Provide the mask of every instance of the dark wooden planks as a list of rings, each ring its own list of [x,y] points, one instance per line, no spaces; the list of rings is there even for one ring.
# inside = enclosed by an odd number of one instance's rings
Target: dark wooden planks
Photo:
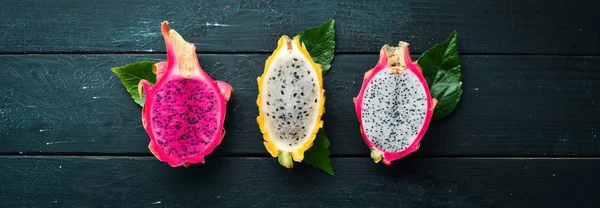
[[[456,111],[450,118],[432,123],[417,155],[428,156],[454,156],[459,155],[482,156],[600,156],[600,119],[599,103],[600,57],[528,56],[463,56],[464,95]],[[140,122],[140,108],[132,100],[110,68],[141,60],[160,60],[165,55],[0,55],[0,68],[4,72],[0,79],[0,137],[3,143],[0,147],[1,154],[79,154],[149,154],[147,148],[148,138]],[[226,124],[227,134],[223,142],[216,150],[215,155],[267,155],[255,119],[257,112],[255,101],[257,93],[255,78],[261,74],[266,55],[225,55],[199,55],[200,62],[207,72],[216,79],[225,80],[233,85],[235,93],[229,104]],[[334,61],[332,70],[324,79],[327,98],[325,120],[325,126],[332,144],[331,148],[333,155],[358,155],[367,156],[368,150],[358,132],[358,124],[351,99],[358,93],[364,72],[376,63],[377,55],[337,55]]]
[[[0,183],[2,187],[0,194],[0,207],[152,207],[229,206],[260,207],[270,206],[335,207],[363,206],[376,207],[580,207],[596,207],[600,202],[594,191],[600,184],[600,180],[596,177],[600,172],[600,159],[481,159],[447,158],[413,159],[399,161],[389,168],[365,158],[334,158],[333,164],[338,176],[331,177],[314,168],[301,164],[291,170],[280,167],[275,159],[253,158],[209,158],[206,165],[199,165],[186,169],[182,168],[174,169],[149,157],[44,157],[2,156],[0,160]]]
[[[25,0],[6,2],[0,9],[0,17],[3,21],[3,28],[0,32],[0,52],[9,53],[80,52],[132,52],[165,51],[158,26],[162,20],[171,20],[173,28],[181,32],[186,39],[196,44],[199,52],[259,52],[272,51],[276,45],[276,40],[283,34],[294,34],[309,27],[315,26],[333,18],[337,19],[337,51],[342,52],[363,52],[376,53],[381,45],[404,40],[410,42],[414,52],[422,52],[434,44],[442,41],[454,30],[459,30],[460,53],[565,54],[600,54],[599,32],[600,23],[593,18],[600,7],[599,2],[553,0],[542,3],[530,1],[471,1],[419,0],[399,1],[389,0],[376,3],[365,0],[341,1],[264,1],[260,0],[244,1],[161,1],[157,0],[115,1],[43,1]]]

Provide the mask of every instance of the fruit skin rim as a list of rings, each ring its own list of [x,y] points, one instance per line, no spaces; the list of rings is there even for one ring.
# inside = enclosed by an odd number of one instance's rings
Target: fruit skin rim
[[[418,150],[420,142],[428,127],[433,113],[432,102],[427,102],[427,112],[423,127],[411,145],[406,149],[399,152],[385,152],[374,145],[367,137],[363,127],[361,116],[362,112],[361,103],[362,105],[365,90],[373,77],[379,72],[387,67],[388,67],[388,55],[384,45],[380,51],[380,58],[376,66],[365,76],[360,90],[358,96],[353,99],[356,114],[360,124],[360,131],[364,141],[370,148],[373,156],[381,155],[383,158],[379,158],[373,157],[376,163],[381,159],[383,160],[384,164],[389,166],[392,162]],[[431,96],[429,92],[429,88],[421,72],[420,66],[415,62],[412,61],[410,55],[408,47],[408,43],[400,42],[399,47],[403,47],[404,60],[407,65],[411,65],[414,67],[405,67],[417,76],[419,80],[423,85],[427,99],[431,101]]]
[[[260,130],[263,135],[264,143],[265,147],[272,157],[277,157],[281,154],[291,154],[294,161],[299,162],[303,160],[305,151],[312,147],[315,138],[318,131],[323,125],[323,121],[321,118],[325,111],[324,106],[325,100],[322,77],[322,69],[320,64],[315,63],[306,48],[304,43],[300,43],[299,37],[295,36],[291,41],[287,35],[283,35],[278,41],[278,46],[267,60],[264,69],[263,74],[257,78],[259,95],[258,93],[256,104],[259,108],[259,115],[257,118],[257,122],[259,126]],[[321,90],[318,106],[320,110],[317,113],[316,123],[314,128],[307,140],[299,148],[292,152],[282,152],[271,138],[267,131],[267,128],[265,122],[265,114],[260,110],[262,101],[263,83],[263,78],[267,73],[277,54],[281,52],[284,48],[284,46],[297,48],[307,59],[312,66],[317,77],[317,81]]]

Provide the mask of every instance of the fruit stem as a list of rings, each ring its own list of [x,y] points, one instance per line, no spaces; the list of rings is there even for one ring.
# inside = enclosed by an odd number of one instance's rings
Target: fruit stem
[[[292,158],[290,154],[286,152],[283,152],[279,154],[278,159],[279,163],[283,166],[287,168],[292,168],[293,166],[293,162]]]
[[[371,149],[371,150],[370,154],[375,163],[379,163],[382,160],[383,156],[382,152],[376,149]]]

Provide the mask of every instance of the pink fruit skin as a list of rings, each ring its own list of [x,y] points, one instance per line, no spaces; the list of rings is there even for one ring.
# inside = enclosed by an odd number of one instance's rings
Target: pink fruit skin
[[[190,77],[184,77],[179,73],[174,41],[168,38],[170,29],[166,21],[162,23],[161,30],[166,43],[167,53],[167,61],[158,62],[154,66],[154,71],[157,75],[157,80],[156,84],[152,86],[147,80],[141,80],[139,86],[140,91],[143,89],[146,96],[146,101],[142,111],[142,123],[150,138],[149,149],[157,159],[163,162],[167,162],[171,167],[177,167],[182,165],[186,167],[196,163],[205,163],[204,156],[211,153],[221,142],[225,134],[223,127],[226,109],[226,104],[233,92],[233,88],[227,83],[220,81],[213,81],[202,69],[199,64],[195,51],[191,54],[192,64],[195,70]],[[157,124],[152,119],[152,109],[164,108],[166,104],[159,102],[158,106],[153,106],[157,98],[158,93],[164,93],[164,86],[170,81],[179,81],[189,79],[187,83],[198,84],[191,82],[198,81],[203,83],[206,88],[213,88],[202,92],[207,92],[216,91],[216,99],[219,104],[219,108],[208,113],[217,114],[211,119],[216,119],[216,128],[220,128],[223,130],[216,130],[215,134],[207,144],[200,143],[195,144],[203,148],[185,157],[178,157],[169,155],[161,148],[153,124]],[[208,103],[204,100],[191,101],[187,99],[187,103],[204,109],[209,108]],[[169,147],[182,147],[183,142],[169,143]],[[204,133],[195,128],[193,137]],[[174,82],[170,85],[180,87],[190,85],[178,85],[178,82]],[[182,136],[181,132],[175,132],[169,136]],[[182,122],[185,127],[191,126],[196,127],[189,123]],[[190,89],[182,89],[191,92],[197,92]],[[198,119],[196,122],[202,123],[204,120]],[[165,142],[166,138],[159,138]],[[176,110],[179,114],[182,110]],[[173,92],[173,99],[176,98]],[[192,146],[184,146],[187,148]],[[167,125],[172,125],[172,122]]]
[[[383,153],[383,163],[389,166],[392,161],[399,159],[415,151],[419,148],[420,142],[426,131],[432,117],[435,101],[432,101],[426,81],[422,74],[421,70],[417,63],[412,61],[410,55],[408,46],[404,46],[404,57],[407,67],[405,70],[409,70],[415,74],[419,79],[426,92],[427,100],[433,102],[427,102],[427,112],[423,127],[415,140],[408,148],[400,152],[386,152],[376,147],[369,139],[365,133],[363,126],[361,115],[362,113],[362,104],[365,91],[367,86],[375,75],[384,69],[389,67],[387,51],[382,48],[380,51],[380,57],[376,66],[372,69],[365,73],[363,83],[359,95],[354,99],[355,109],[360,125],[361,134],[368,147],[372,149],[375,149]]]

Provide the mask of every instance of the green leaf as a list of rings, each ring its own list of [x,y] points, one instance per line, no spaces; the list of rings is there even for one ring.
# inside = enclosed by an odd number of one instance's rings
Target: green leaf
[[[333,19],[316,27],[310,28],[298,34],[300,41],[304,43],[313,60],[322,66],[322,74],[325,75],[329,70],[331,66],[331,63],[334,57],[335,47],[335,34],[334,25],[335,21]],[[320,169],[333,176],[334,174],[329,156],[330,154],[329,149],[330,143],[326,136],[325,132],[321,127],[317,134],[312,147],[304,153],[304,162]]]
[[[143,106],[145,101],[145,96],[140,98],[138,91],[138,85],[141,79],[145,79],[149,81],[153,85],[156,81],[156,75],[152,71],[152,67],[155,62],[145,61],[129,64],[125,66],[110,69],[119,77],[119,78],[126,89],[131,95],[135,102],[141,106]]]
[[[458,56],[457,47],[457,33],[455,30],[444,43],[437,44],[422,54],[418,60],[418,64],[422,68],[424,76],[430,89],[430,91],[432,98],[436,98],[438,102],[434,110],[433,119],[439,119],[448,116],[456,107],[462,95],[462,86],[461,63]]]
[[[315,62],[321,65],[322,69],[322,74],[325,75],[331,67],[331,63],[334,57],[335,47],[335,39],[334,21],[333,19],[325,23],[316,27],[310,28],[298,34],[300,41],[304,43],[309,53]]]
[[[326,135],[325,131],[321,128],[318,132],[314,141],[313,145],[310,149],[305,152],[304,162],[322,170],[327,173],[333,176],[334,174],[333,170],[329,156],[330,154],[329,149],[330,143]]]

